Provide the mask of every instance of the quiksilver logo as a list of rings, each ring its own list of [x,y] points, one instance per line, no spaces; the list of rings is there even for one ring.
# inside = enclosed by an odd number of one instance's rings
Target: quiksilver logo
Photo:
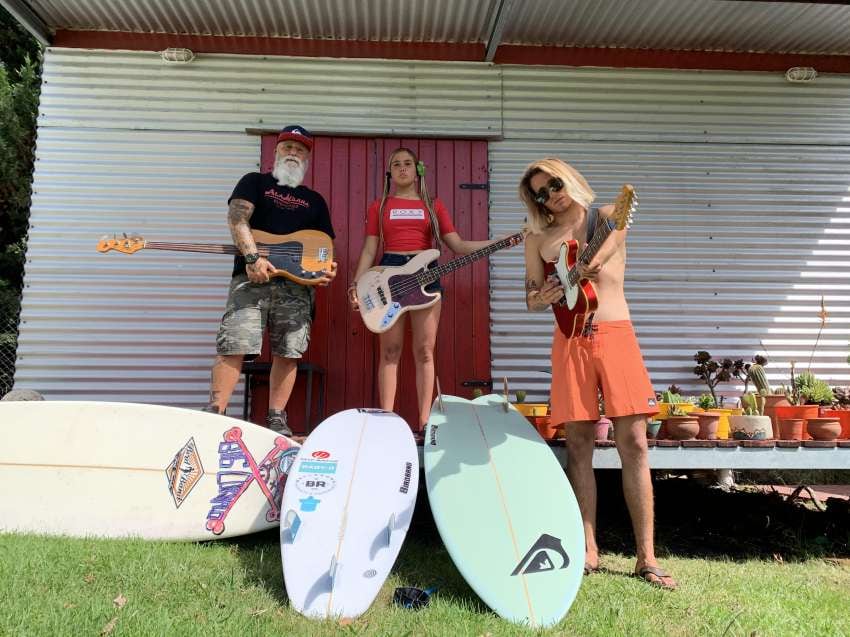
[[[402,484],[399,490],[400,493],[407,494],[409,489],[410,484],[412,475],[412,462],[406,462],[404,476]]]
[[[563,547],[560,539],[544,533],[538,539],[525,555],[510,575],[514,576],[520,574],[526,575],[531,574],[567,568],[570,562],[569,558]],[[559,556],[562,562],[561,566],[555,567],[554,556]]]

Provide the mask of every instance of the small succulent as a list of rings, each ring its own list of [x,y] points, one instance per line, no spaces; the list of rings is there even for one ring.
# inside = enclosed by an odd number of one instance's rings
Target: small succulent
[[[714,398],[709,394],[703,394],[698,397],[697,405],[704,410],[709,410],[717,407]]]
[[[473,399],[481,397],[483,395],[483,391],[479,388],[473,388],[472,393]]]
[[[517,390],[515,393],[517,403],[524,403],[524,402],[526,398],[527,392],[523,390]]]

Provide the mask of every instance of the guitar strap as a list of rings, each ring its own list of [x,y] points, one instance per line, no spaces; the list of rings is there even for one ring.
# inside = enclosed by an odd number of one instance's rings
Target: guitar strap
[[[597,207],[593,207],[589,209],[588,214],[586,243],[589,244],[593,237],[596,229],[599,217],[599,211]]]

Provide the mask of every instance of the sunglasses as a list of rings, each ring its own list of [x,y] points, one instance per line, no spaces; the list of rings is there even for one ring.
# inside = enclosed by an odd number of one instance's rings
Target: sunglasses
[[[547,186],[542,187],[537,193],[534,193],[534,200],[538,205],[543,205],[550,199],[550,194],[559,192],[563,189],[565,184],[561,178],[557,177],[554,177],[548,182]]]

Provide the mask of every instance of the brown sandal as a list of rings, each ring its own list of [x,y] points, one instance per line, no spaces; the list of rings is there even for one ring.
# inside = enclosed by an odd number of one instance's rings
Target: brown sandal
[[[653,586],[667,590],[676,590],[678,585],[668,573],[659,567],[655,566],[644,566],[637,571],[634,576]],[[658,579],[652,579],[651,576],[653,576]]]

